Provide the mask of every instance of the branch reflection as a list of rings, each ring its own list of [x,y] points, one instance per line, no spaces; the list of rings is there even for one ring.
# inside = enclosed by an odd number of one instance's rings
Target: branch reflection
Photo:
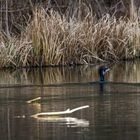
[[[48,122],[46,123],[56,123],[60,125],[66,125],[68,127],[89,127],[89,121],[82,119],[80,119],[72,117],[62,117],[56,116],[53,116],[49,117],[38,117],[34,118],[39,122],[44,123]]]

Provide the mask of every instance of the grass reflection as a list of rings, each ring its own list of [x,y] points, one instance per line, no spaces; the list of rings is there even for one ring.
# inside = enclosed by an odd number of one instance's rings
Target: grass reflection
[[[32,69],[28,69],[8,70],[1,70],[0,73],[0,84],[25,84],[50,84],[64,83],[75,82],[88,82],[97,81],[99,80],[98,75],[98,66],[78,66],[76,67],[47,67],[42,69],[36,68]],[[127,82],[132,83],[130,82],[136,83],[140,82],[140,74],[139,76],[140,68],[140,64],[137,60],[136,62],[124,62],[117,64],[111,66],[110,71],[106,76],[107,81],[123,82]]]

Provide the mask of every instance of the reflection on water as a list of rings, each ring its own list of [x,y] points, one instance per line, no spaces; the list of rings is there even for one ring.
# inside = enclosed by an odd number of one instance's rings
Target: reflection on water
[[[81,119],[74,118],[70,117],[62,117],[56,116],[58,117],[54,116],[56,117],[38,117],[36,118],[38,122],[47,123],[45,122],[50,123],[56,123],[60,125],[66,125],[68,127],[89,127],[89,121]]]
[[[137,62],[133,63],[123,63],[115,65],[111,68],[110,72],[105,76],[108,81],[120,82],[118,83],[106,83],[101,85],[97,82],[98,78],[98,66],[67,68],[54,68],[36,69],[30,70],[26,69],[14,71],[0,71],[0,84],[51,84],[73,82],[93,82],[92,84],[78,85],[74,86],[46,87],[41,86],[39,87],[0,88],[0,140],[66,140],[64,139],[71,140],[140,140],[140,84],[127,84],[127,82],[132,83],[140,83],[140,78],[139,74],[140,70],[140,63]],[[76,108],[83,105],[88,105],[91,107],[62,116],[32,118],[31,115],[42,112],[55,112],[65,110],[68,108]],[[32,99],[40,99],[36,101]]]
[[[62,67],[64,68],[55,67],[40,69],[34,68],[36,69],[19,69],[15,71],[16,70],[10,70],[4,71],[6,70],[1,70],[0,75],[0,83],[3,84],[52,84],[57,83],[76,82],[86,82],[97,81],[98,79],[98,66],[81,66],[77,67]],[[139,76],[140,70],[140,64],[137,60],[134,64],[134,62],[122,63],[114,65],[109,69],[111,69],[109,73],[107,75],[107,79],[110,81],[128,82],[135,83],[139,82],[140,84],[140,74]]]

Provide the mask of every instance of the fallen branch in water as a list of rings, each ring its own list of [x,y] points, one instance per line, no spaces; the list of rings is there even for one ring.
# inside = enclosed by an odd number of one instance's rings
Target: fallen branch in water
[[[70,114],[74,112],[82,109],[87,108],[90,106],[88,105],[84,105],[86,106],[82,106],[77,108],[71,109],[73,110],[68,109],[64,111],[54,112],[44,112],[35,114],[30,117],[38,118],[36,117],[49,116],[62,115]]]

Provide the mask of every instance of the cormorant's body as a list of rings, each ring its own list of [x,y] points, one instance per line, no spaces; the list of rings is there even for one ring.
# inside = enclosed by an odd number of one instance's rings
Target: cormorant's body
[[[102,67],[99,67],[98,71],[100,80],[99,78],[100,81],[105,81],[105,77],[104,79],[105,73],[109,71],[109,68],[105,66],[100,66]]]
[[[110,69],[109,68],[105,66],[101,66],[100,68],[99,66],[98,72],[99,76],[99,80],[100,84],[99,82],[100,88],[100,93],[102,94],[104,91],[104,85],[105,77],[106,71],[107,73]]]

